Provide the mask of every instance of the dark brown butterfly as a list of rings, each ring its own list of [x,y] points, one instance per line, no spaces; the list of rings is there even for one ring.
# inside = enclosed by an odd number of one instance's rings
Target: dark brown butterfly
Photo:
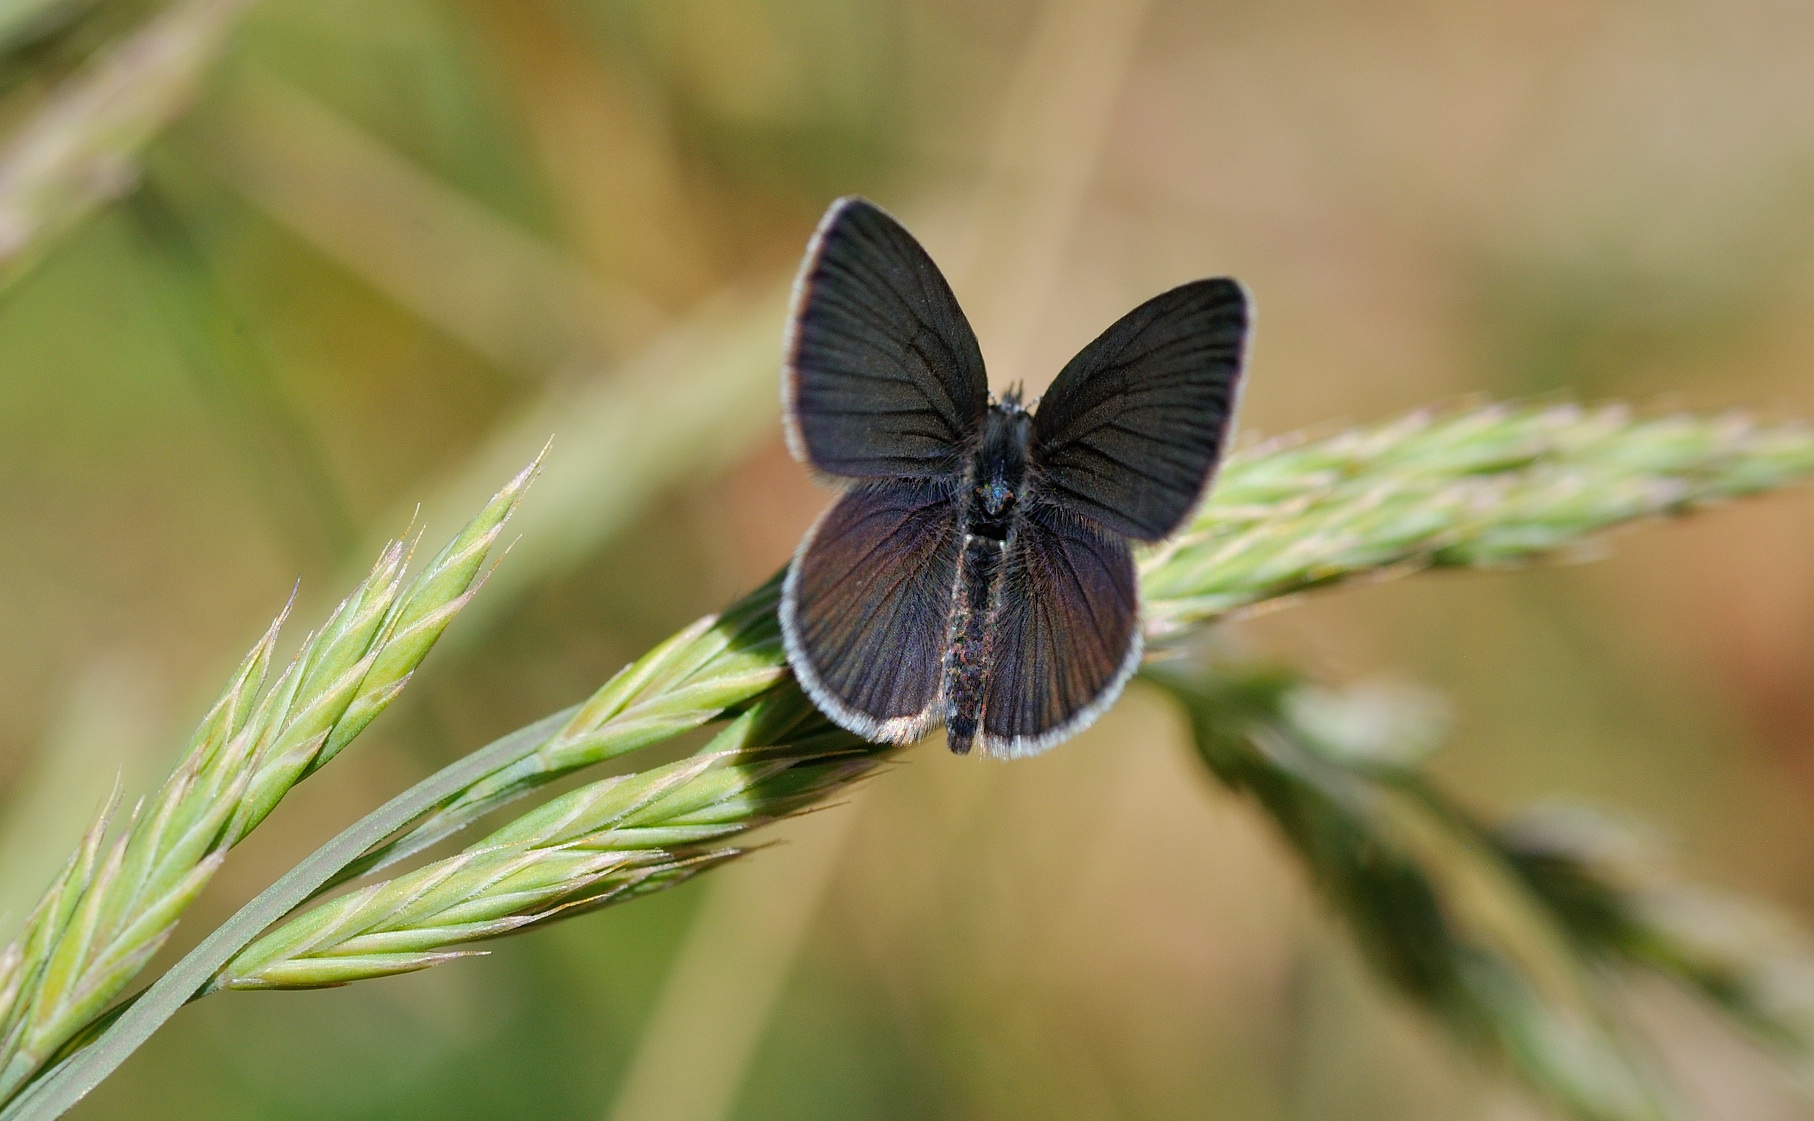
[[[915,239],[883,210],[860,198],[833,203],[810,243],[793,295],[782,387],[786,433],[795,457],[846,489],[802,541],[785,581],[780,616],[789,663],[812,699],[836,723],[869,739],[907,743],[942,719],[952,751],[964,754],[979,736],[987,754],[1013,758],[1043,751],[1087,726],[1116,699],[1143,653],[1136,575],[1128,540],[1155,542],[1172,533],[1195,507],[1223,453],[1237,401],[1249,314],[1244,290],[1231,279],[1200,280],[1160,294],[1124,316],[1068,363],[1033,410],[1014,391],[992,400],[976,338],[943,276]]]

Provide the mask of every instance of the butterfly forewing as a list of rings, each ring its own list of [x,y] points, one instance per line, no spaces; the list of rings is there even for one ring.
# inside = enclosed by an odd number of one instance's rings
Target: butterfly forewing
[[[1141,651],[1135,569],[1127,542],[1051,504],[1037,501],[1026,507],[1005,554],[991,641],[991,669],[982,725],[984,751],[994,756],[1015,757],[1040,752],[1088,725],[1114,700],[1138,664]]]
[[[950,485],[932,479],[863,484],[842,495],[802,542],[784,586],[780,617],[790,663],[812,699],[840,725],[872,739],[909,743],[927,730],[939,692],[942,655],[961,545],[957,508]]]
[[[796,456],[824,473],[860,479],[959,475],[987,405],[987,386],[977,341],[943,276],[914,238],[882,209],[854,197],[835,204],[820,224],[796,283],[784,377],[785,412],[789,443]]]
[[[1037,406],[1031,454],[1044,496],[1120,535],[1155,542],[1171,533],[1196,504],[1224,450],[1236,404],[1249,317],[1245,293],[1233,280],[1213,279],[1183,285],[1149,300],[1119,320],[1068,363]]]

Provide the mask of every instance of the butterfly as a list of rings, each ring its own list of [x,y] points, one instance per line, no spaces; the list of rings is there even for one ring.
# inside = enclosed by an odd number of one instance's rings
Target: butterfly
[[[977,341],[944,276],[912,235],[877,205],[853,196],[832,204],[809,244],[793,293],[781,376],[785,433],[793,456],[844,491],[803,538],[785,578],[779,614],[788,662],[812,700],[835,723],[868,739],[909,744],[942,720],[951,750],[964,755],[978,738],[989,756],[1017,757],[1040,753],[1089,725],[1116,699],[1143,656],[1137,583],[1130,542],[1156,542],[1170,535],[1199,503],[1224,452],[1236,408],[1250,317],[1245,290],[1233,279],[1200,279],[1155,296],[1117,321],[1069,362],[1034,406],[1013,389],[992,399]]]

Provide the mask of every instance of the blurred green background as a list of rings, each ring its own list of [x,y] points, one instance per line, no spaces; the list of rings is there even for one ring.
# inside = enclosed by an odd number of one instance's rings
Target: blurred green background
[[[1473,395],[1574,397],[1814,415],[1814,8],[1783,0],[1190,3],[1179,0],[262,0],[6,0],[0,28],[0,606],[0,910],[23,912],[123,770],[129,793],[155,782],[230,666],[302,578],[300,619],[316,617],[417,507],[437,539],[554,435],[512,554],[394,711],[240,849],[177,936],[192,940],[325,837],[419,775],[586,692],[657,639],[767,577],[826,501],[781,446],[774,387],[785,286],[819,211],[839,193],[870,194],[919,232],[974,318],[995,382],[1039,387],[1099,328],[1149,294],[1197,275],[1238,275],[1259,305],[1243,438],[1335,427]],[[680,890],[498,944],[489,958],[335,992],[219,995],[186,1012],[73,1115],[84,1118],[1527,1118],[1533,1109],[1368,979],[1266,823],[1199,773],[1176,715],[1137,689],[1091,732],[1040,759],[1007,767],[920,747],[844,805],[780,829],[789,842]],[[1581,798],[1651,821],[1691,874],[1814,910],[1814,503],[1792,495],[1622,537],[1601,564],[1531,572],[1432,578],[1337,593],[1241,625],[1250,640],[1341,681],[1403,676],[1447,694],[1456,727],[1442,777],[1482,810]],[[1649,1008],[1671,1065],[1712,1118],[1812,1117],[1734,1040],[1680,1000]]]

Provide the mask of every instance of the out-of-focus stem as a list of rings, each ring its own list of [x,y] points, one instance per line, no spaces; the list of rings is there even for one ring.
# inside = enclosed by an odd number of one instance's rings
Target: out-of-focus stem
[[[210,65],[217,59],[236,21],[255,0],[183,0],[150,19],[143,27],[92,61],[51,94],[46,104],[0,147],[0,287],[14,282],[36,262],[46,245],[98,207],[129,192],[138,180],[138,154],[188,107]]]

